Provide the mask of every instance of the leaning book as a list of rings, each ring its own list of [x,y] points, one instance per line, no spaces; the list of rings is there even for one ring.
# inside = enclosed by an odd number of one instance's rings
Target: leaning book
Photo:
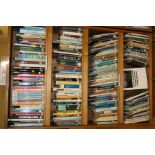
[[[147,79],[146,68],[126,68],[128,69],[124,69],[124,90],[129,90],[144,89],[148,89],[148,83]]]

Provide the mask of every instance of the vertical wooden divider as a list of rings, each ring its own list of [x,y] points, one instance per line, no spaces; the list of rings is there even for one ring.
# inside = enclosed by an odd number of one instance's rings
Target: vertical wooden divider
[[[118,123],[123,123],[124,121],[123,106],[124,108],[124,77],[123,79],[124,71],[123,73],[124,66],[123,55],[124,57],[123,37],[123,32],[119,32],[118,35],[119,36],[118,39],[118,65],[119,81],[118,96]]]
[[[10,59],[11,54],[12,50],[11,52],[12,48],[11,49],[12,45],[12,29],[10,25],[8,28],[8,44],[7,42],[8,46],[8,63],[6,67],[7,67],[6,80],[7,84],[5,89],[6,89],[5,95],[6,97],[5,101],[6,103],[5,109],[6,107],[5,112],[5,119],[4,123],[5,121],[4,127],[7,128],[8,128],[8,120],[9,116],[8,113],[10,111],[9,107],[10,109],[10,100],[9,96],[10,90],[9,83],[10,85],[10,75],[11,77],[10,72],[10,62],[11,64]]]
[[[53,28],[49,26],[47,27],[46,36],[46,50],[45,48],[46,52],[46,63],[47,67],[46,65],[45,78],[45,99],[44,106],[45,110],[44,115],[44,126],[50,126],[51,124],[51,97],[51,84],[52,78],[51,80],[52,74],[52,34]]]
[[[149,73],[148,71],[149,76],[148,77],[149,79],[148,80],[149,94],[150,108],[150,121],[154,120],[153,119],[153,112],[152,114],[153,111],[152,94],[153,96],[152,91],[152,34],[149,34],[149,67],[148,65],[149,69]]]
[[[83,45],[82,50],[82,106],[81,104],[82,112],[82,125],[87,125],[88,123],[88,30],[87,28],[83,28],[82,43],[82,47]]]

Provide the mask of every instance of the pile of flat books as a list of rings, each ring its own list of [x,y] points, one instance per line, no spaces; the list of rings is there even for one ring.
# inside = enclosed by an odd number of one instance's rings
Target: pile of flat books
[[[60,31],[60,35],[59,46],[58,50],[54,50],[53,52],[55,56],[56,63],[54,69],[54,86],[53,90],[54,94],[53,101],[55,108],[53,109],[55,109],[52,115],[53,122],[57,125],[62,126],[69,126],[80,125],[81,123],[81,92],[81,82],[82,74],[81,70],[82,54],[82,31],[80,28],[66,27],[62,27]]]
[[[12,58],[11,77],[11,101],[10,108],[9,125],[12,126],[43,126],[43,114],[44,110],[43,106],[44,102],[44,89],[45,82],[44,78],[46,57],[45,54],[45,46],[46,32],[46,28],[40,27],[15,27],[14,30],[16,40],[14,44],[13,54]]]
[[[127,33],[126,35],[125,33],[124,45],[125,49],[124,50],[124,60],[125,62],[130,64],[134,66],[140,67],[147,66],[148,64],[149,58],[148,54],[149,48],[149,37],[148,35],[144,35],[135,33]]]
[[[117,123],[117,94],[118,80],[117,63],[118,59],[117,57],[118,49],[117,51],[118,43],[118,34],[116,33],[102,33],[104,34],[95,35],[90,38],[89,43],[89,105],[92,116],[92,121],[96,124],[113,124]]]
[[[124,123],[128,124],[131,123],[137,123],[142,122],[149,121],[149,98],[148,91],[145,92],[141,93],[139,93],[139,94],[125,99],[124,107],[125,115],[125,119]]]

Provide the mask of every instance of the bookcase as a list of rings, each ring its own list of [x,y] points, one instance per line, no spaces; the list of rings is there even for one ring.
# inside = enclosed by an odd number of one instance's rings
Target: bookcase
[[[46,57],[45,68],[45,82],[44,84],[45,88],[44,103],[43,126],[21,126],[11,127],[8,123],[10,107],[10,96],[8,99],[8,103],[6,104],[6,108],[8,112],[5,118],[5,128],[74,128],[105,128],[155,128],[155,123],[153,119],[153,115],[152,113],[153,109],[152,100],[152,38],[151,29],[141,29],[126,27],[114,27],[116,26],[110,27],[85,26],[75,27],[72,28],[80,28],[82,34],[81,41],[82,39],[81,60],[80,58],[81,64],[81,77],[82,75],[81,82],[81,103],[80,107],[81,111],[81,124],[76,126],[72,125],[60,126],[53,123],[53,118],[52,116],[54,112],[53,96],[54,78],[55,74],[53,66],[56,60],[54,52],[55,48],[57,48],[58,43],[53,43],[59,40],[61,30],[63,26],[56,27],[54,26],[46,26],[45,53]],[[109,33],[117,33],[117,75],[118,85],[116,89],[117,91],[117,123],[111,124],[99,124],[93,123],[90,115],[89,96],[89,77],[90,79],[89,72],[89,65],[90,61],[89,56],[89,39],[95,35],[105,34]],[[134,33],[144,35],[148,35],[148,40],[149,50],[148,55],[149,59],[147,69],[148,90],[149,94],[149,105],[150,109],[149,116],[149,120],[144,122],[138,123],[125,124],[124,121],[125,118],[124,113],[124,103],[126,90],[125,92],[124,87],[124,69],[131,67],[124,62],[124,42],[125,38],[124,35],[128,33]],[[13,43],[15,39],[15,27],[9,27],[10,47],[10,63],[9,61],[10,69],[9,77],[8,79],[10,88],[7,92],[10,94],[11,88],[11,76],[12,56],[14,52],[13,47]],[[131,93],[136,95],[137,91],[135,90]]]

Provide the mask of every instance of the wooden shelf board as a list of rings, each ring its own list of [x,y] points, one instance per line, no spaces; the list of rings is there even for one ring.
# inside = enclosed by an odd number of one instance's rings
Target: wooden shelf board
[[[147,31],[142,31],[126,28],[120,28],[116,26],[111,27],[113,26],[109,27],[111,26],[105,26],[101,27],[97,26],[87,26],[88,29],[91,29],[103,31],[116,32],[131,33],[131,32],[134,33],[145,34],[149,34],[153,32]]]
[[[80,126],[58,126],[42,127],[10,127],[7,129],[155,129],[155,120],[151,121],[153,122],[140,123],[134,124],[125,124],[119,123],[121,124],[105,125],[97,125],[93,124]]]

